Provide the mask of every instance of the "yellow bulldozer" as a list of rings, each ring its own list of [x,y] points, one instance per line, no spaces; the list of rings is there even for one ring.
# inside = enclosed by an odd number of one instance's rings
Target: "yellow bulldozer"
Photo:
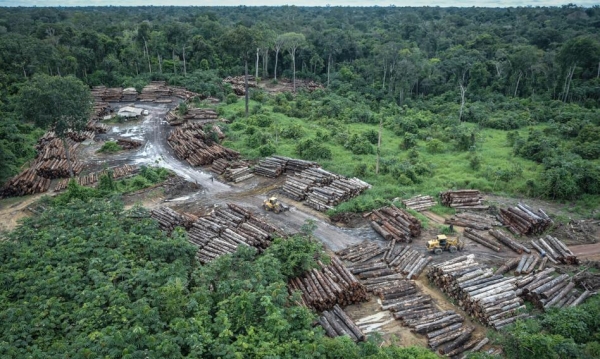
[[[447,238],[446,235],[438,235],[435,239],[427,241],[427,250],[435,254],[441,254],[445,250],[450,251],[448,252],[454,253],[458,250],[462,250],[464,248],[464,244],[458,237],[454,238]]]
[[[280,213],[289,210],[289,207],[282,203],[278,201],[277,197],[273,196],[263,201],[263,208],[267,211],[272,211],[276,213]]]

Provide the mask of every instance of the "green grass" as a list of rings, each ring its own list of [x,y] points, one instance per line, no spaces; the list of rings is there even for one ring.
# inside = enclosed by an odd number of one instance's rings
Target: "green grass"
[[[454,150],[452,143],[445,142],[443,153],[429,153],[426,146],[427,142],[422,139],[417,140],[418,163],[429,168],[432,174],[419,175],[417,182],[403,176],[399,178],[389,174],[375,174],[376,154],[354,154],[335,140],[338,133],[361,134],[371,130],[377,130],[378,125],[362,123],[346,123],[328,118],[310,119],[293,118],[281,113],[274,113],[272,105],[250,101],[250,122],[254,112],[272,118],[272,124],[268,127],[263,128],[255,126],[257,131],[265,133],[269,142],[276,148],[275,154],[298,158],[295,148],[298,142],[305,139],[315,139],[318,133],[329,135],[327,140],[319,139],[319,143],[331,149],[332,159],[317,161],[327,170],[350,177],[354,176],[358,164],[366,165],[366,172],[359,177],[374,186],[362,195],[338,206],[332,213],[349,211],[360,212],[388,204],[396,197],[404,199],[419,194],[437,196],[439,192],[451,189],[478,189],[485,193],[493,193],[511,196],[531,196],[530,182],[538,180],[543,166],[529,160],[514,156],[512,147],[507,142],[506,131],[491,129],[478,129],[475,124],[462,124],[478,132],[478,139],[475,152],[481,160],[480,168],[476,169],[471,168],[470,159],[474,152]],[[245,133],[249,120],[244,117],[244,102],[239,100],[236,104],[220,104],[219,111],[221,116],[231,120],[224,145],[239,151],[245,158],[256,159],[261,158],[258,148],[250,148],[245,140],[249,135]],[[394,160],[400,163],[410,160],[409,152],[401,147],[403,138],[384,126],[382,133],[381,162]],[[296,124],[302,126],[305,135],[299,139],[288,139],[280,137],[281,130]],[[440,215],[453,214],[454,210],[437,205],[431,210]],[[520,135],[525,137],[529,129],[520,129]],[[586,206],[580,211],[591,211],[592,207]],[[598,199],[594,196],[588,203]]]
[[[98,151],[98,152],[103,153],[112,153],[117,152],[122,150],[122,149],[116,142],[112,141],[106,141],[102,146]]]

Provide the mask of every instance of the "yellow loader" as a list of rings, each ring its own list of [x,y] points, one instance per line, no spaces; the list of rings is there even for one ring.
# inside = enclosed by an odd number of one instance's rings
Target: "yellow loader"
[[[436,238],[427,242],[427,250],[435,254],[441,254],[445,250],[450,251],[448,252],[454,253],[458,250],[462,250],[464,248],[464,244],[458,237],[454,238],[447,238],[446,235],[438,235]]]

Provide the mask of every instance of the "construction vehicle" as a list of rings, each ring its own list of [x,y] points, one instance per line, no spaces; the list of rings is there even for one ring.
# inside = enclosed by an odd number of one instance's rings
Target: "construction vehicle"
[[[289,210],[289,207],[282,203],[278,201],[277,197],[273,196],[263,201],[263,208],[267,211],[272,211],[276,213],[280,213]]]
[[[448,252],[454,253],[458,250],[463,250],[464,244],[458,237],[454,238],[447,238],[446,235],[438,235],[435,239],[427,242],[427,250],[435,254],[441,254],[445,250],[450,251]]]

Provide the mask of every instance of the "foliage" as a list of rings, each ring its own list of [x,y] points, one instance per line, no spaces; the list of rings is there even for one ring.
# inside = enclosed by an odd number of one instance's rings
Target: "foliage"
[[[204,266],[198,266],[195,257],[196,248],[189,243],[183,230],[177,229],[168,237],[142,207],[124,211],[121,201],[97,199],[85,201],[74,199],[67,204],[53,204],[40,215],[28,219],[0,244],[0,279],[5,287],[0,298],[0,332],[3,340],[0,353],[4,357],[55,357],[74,356],[192,358],[244,357],[379,358],[435,358],[434,354],[424,349],[391,346],[382,348],[376,337],[363,344],[356,344],[344,337],[333,339],[324,337],[323,329],[313,327],[315,316],[305,307],[296,305],[299,295],[289,296],[285,277],[314,266],[316,260],[323,259],[320,244],[298,237],[277,241],[259,257],[253,248],[241,246],[236,254],[223,256]]]
[[[112,153],[117,152],[122,150],[122,148],[114,141],[106,141],[98,151],[98,152],[105,153]]]
[[[313,139],[308,139],[298,142],[296,148],[296,153],[301,157],[309,160],[328,159],[332,159],[332,153],[330,149],[322,145],[317,141]]]

